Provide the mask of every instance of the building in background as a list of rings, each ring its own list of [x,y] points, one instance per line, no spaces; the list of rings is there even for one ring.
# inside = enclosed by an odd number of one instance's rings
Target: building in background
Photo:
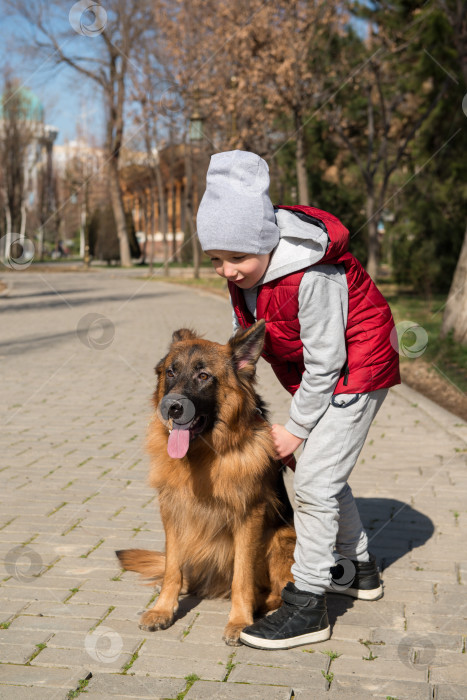
[[[55,178],[53,168],[53,150],[58,131],[57,127],[45,123],[43,105],[37,96],[28,89],[18,85],[16,81],[6,81],[4,92],[0,99],[0,201],[3,214],[0,256],[4,259],[9,256],[11,245],[17,240],[23,241],[27,237],[35,241],[36,253],[40,255],[47,234],[55,235],[57,224],[55,216],[56,204]]]
[[[0,101],[0,206],[3,213],[0,235],[0,254],[4,259],[15,238],[20,240],[28,237],[34,244],[34,256],[37,261],[45,256],[59,257],[70,254],[88,260],[92,258],[109,262],[119,261],[119,247],[109,192],[106,162],[103,149],[92,143],[86,134],[77,129],[79,138],[61,145],[55,144],[59,129],[45,123],[43,106],[39,98],[30,91],[11,82]],[[168,144],[149,154],[142,151],[122,149],[120,160],[120,179],[133,259],[158,262],[187,260],[192,254],[193,221],[201,195],[202,154],[198,145]],[[160,210],[162,201],[166,213],[165,222]]]
[[[125,152],[122,159],[121,180],[125,210],[131,212],[137,239],[144,258],[148,261],[152,255],[154,262],[162,262],[166,254],[171,260],[180,261],[185,238],[186,226],[185,205],[186,185],[184,144],[180,145],[170,145],[152,154],[151,164],[146,153]],[[163,186],[163,197],[166,209],[166,231],[163,230],[163,218],[160,211],[159,196],[154,168],[154,161],[159,162]]]

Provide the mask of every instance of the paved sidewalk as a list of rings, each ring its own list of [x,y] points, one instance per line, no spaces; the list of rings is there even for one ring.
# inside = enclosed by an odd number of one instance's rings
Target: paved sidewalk
[[[337,595],[328,596],[333,637],[327,642],[287,651],[270,652],[226,647],[221,638],[229,607],[228,602],[184,599],[176,624],[166,631],[149,633],[138,630],[138,615],[154,598],[153,589],[139,585],[135,574],[120,572],[113,550],[128,547],[163,548],[163,530],[147,481],[148,461],[142,448],[154,383],[153,367],[166,350],[173,330],[188,324],[211,339],[224,342],[230,334],[230,311],[226,299],[179,286],[143,281],[124,271],[93,271],[89,273],[43,273],[26,270],[9,274],[13,285],[10,298],[0,300],[1,329],[0,356],[2,371],[0,419],[1,488],[0,545],[3,562],[0,578],[0,699],[62,700],[66,698],[158,698],[197,700],[365,700],[369,698],[409,700],[466,700],[467,696],[467,585],[467,425],[403,385],[392,390],[371,431],[351,482],[371,538],[371,547],[384,571],[385,597],[376,603],[353,601]],[[289,400],[264,363],[260,366],[260,390],[271,406],[274,421],[285,421]]]

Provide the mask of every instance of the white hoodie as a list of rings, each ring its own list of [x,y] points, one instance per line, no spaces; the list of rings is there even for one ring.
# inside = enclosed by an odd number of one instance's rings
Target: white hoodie
[[[288,431],[298,437],[306,439],[327,408],[347,357],[345,335],[348,312],[348,290],[345,272],[343,265],[318,264],[326,252],[328,241],[327,233],[318,226],[304,221],[288,209],[275,210],[277,224],[280,230],[280,240],[273,252],[265,274],[255,287],[243,291],[247,307],[256,319],[256,300],[259,286],[284,276],[307,268],[300,284],[298,295],[298,316],[305,368],[300,386],[292,400],[289,420],[285,426]],[[234,313],[234,330],[240,327]]]

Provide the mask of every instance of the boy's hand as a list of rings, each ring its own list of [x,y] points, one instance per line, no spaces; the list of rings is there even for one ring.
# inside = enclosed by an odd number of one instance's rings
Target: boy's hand
[[[271,429],[271,433],[278,458],[284,458],[290,455],[302,444],[304,440],[292,434],[283,426],[278,424],[274,424]]]

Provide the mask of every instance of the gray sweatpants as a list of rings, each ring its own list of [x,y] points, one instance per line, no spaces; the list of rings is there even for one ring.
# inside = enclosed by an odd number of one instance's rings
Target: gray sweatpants
[[[364,394],[340,394],[333,397],[333,401],[312,431],[304,446],[295,471],[294,482],[296,508],[294,521],[297,537],[292,573],[298,589],[321,594],[329,588],[331,577],[330,568],[335,565],[333,551],[354,560],[368,561],[368,539],[364,529],[350,488],[347,481],[362,449],[371,424],[388,392],[387,388]]]

